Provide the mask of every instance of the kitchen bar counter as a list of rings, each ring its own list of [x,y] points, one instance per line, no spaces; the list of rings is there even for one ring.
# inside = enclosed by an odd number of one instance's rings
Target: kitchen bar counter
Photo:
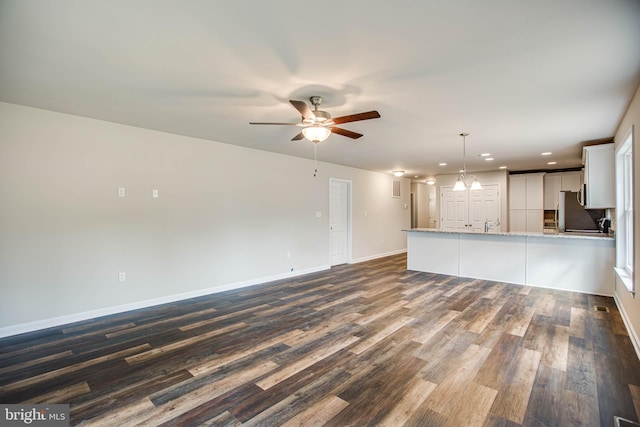
[[[614,283],[615,242],[613,237],[596,233],[539,233],[507,232],[483,233],[459,231],[445,231],[433,229],[407,229],[408,269],[413,270],[544,287],[612,296]]]
[[[613,235],[600,233],[578,232],[546,232],[542,233],[526,232],[510,232],[492,231],[488,233],[484,233],[473,231],[440,230],[433,228],[414,228],[412,229],[404,229],[401,231],[412,232],[441,233],[458,234],[468,234],[491,235],[499,236],[540,237],[558,238],[581,239],[597,239],[614,240]]]

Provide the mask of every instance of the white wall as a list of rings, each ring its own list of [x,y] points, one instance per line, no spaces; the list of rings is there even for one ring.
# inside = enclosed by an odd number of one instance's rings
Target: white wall
[[[393,176],[319,162],[319,176],[313,177],[314,161],[10,104],[0,102],[0,337],[108,313],[329,268],[328,199],[329,177],[352,179],[353,261],[360,261],[406,250],[406,234],[400,230],[410,226],[409,200],[410,181],[402,178],[402,199],[390,197]],[[117,198],[118,187],[126,188],[126,198]],[[118,272],[126,271],[126,282],[118,282]],[[152,199],[152,189],[159,189],[159,199]]]
[[[631,127],[634,126],[635,131],[633,152],[634,156],[634,209],[635,213],[634,226],[635,254],[634,267],[636,273],[640,267],[640,224],[638,211],[640,204],[640,173],[638,173],[637,168],[640,163],[640,149],[637,145],[640,134],[640,87],[639,87],[626,112],[616,132],[614,140],[617,148],[623,141]],[[626,288],[624,284],[616,277],[616,282],[615,297],[631,335],[636,351],[640,358],[640,293],[634,297]],[[640,292],[640,277],[635,273],[635,283],[636,291]]]

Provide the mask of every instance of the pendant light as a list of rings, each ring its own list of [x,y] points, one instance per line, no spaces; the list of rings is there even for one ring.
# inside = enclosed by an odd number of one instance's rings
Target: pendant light
[[[467,175],[466,166],[466,137],[470,133],[459,133],[463,138],[463,168],[462,172],[459,176],[453,188],[453,191],[464,191],[467,187],[467,182],[468,178],[472,177],[474,179],[470,187],[470,190],[482,190],[482,187],[476,176],[472,175]]]

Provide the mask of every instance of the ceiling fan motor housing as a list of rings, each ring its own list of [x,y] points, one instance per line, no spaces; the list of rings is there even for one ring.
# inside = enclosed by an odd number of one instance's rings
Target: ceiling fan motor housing
[[[331,115],[326,111],[318,110],[318,108],[321,104],[323,102],[323,98],[320,96],[313,96],[309,98],[311,103],[314,107],[313,113],[316,119],[309,122],[314,123],[321,123],[331,119]]]

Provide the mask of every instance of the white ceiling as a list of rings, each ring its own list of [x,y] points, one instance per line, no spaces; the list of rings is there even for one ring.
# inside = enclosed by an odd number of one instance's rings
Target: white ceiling
[[[462,165],[462,132],[467,132],[467,166],[470,171],[494,170],[503,165],[513,170],[578,167],[583,143],[612,136],[640,81],[640,0],[536,0],[341,1],[327,0],[317,4],[290,0],[74,1],[0,0],[0,101],[25,105],[313,159],[312,142],[290,140],[300,129],[286,126],[251,126],[250,121],[298,122],[300,116],[287,100],[306,100],[314,94],[325,97],[323,108],[335,117],[376,109],[383,117],[341,126],[365,135],[356,141],[335,134],[318,146],[318,160],[384,172],[401,169],[424,178],[442,173],[455,173]],[[486,163],[478,155],[489,152],[495,161]]]

